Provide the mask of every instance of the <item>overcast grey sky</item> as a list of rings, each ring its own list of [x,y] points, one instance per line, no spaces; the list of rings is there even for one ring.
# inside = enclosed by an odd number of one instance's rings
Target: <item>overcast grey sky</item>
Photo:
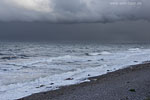
[[[52,23],[56,23],[75,22],[105,22],[123,20],[134,20],[143,19],[148,20],[150,19],[150,15],[149,11],[150,7],[150,0],[0,0],[0,20],[3,21],[48,21]]]
[[[150,7],[150,0],[0,0],[0,38],[8,37],[11,38],[15,37],[16,38],[40,38],[57,39],[61,38],[66,39],[96,39],[114,37],[135,38],[137,37],[142,38],[149,37],[150,27],[150,15],[149,11]]]

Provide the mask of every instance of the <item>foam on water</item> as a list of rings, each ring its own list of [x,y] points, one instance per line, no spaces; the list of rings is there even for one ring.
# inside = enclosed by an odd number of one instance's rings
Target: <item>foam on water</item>
[[[110,52],[104,51],[99,53],[98,52],[92,53],[87,53],[87,55],[92,56],[105,55],[112,54]]]
[[[83,51],[78,55],[72,54],[54,57],[45,56],[29,57],[28,59],[24,59],[2,60],[0,62],[0,100],[9,100],[21,98],[32,94],[35,93],[58,89],[59,87],[69,85],[82,83],[80,82],[89,82],[88,78],[91,77],[100,75],[120,69],[127,67],[130,65],[138,64],[148,60],[150,59],[150,49],[130,48],[128,50],[124,49],[125,50],[118,50],[114,51],[108,50],[110,51],[101,51],[92,53],[92,49],[89,53],[88,52],[89,56],[85,55]]]

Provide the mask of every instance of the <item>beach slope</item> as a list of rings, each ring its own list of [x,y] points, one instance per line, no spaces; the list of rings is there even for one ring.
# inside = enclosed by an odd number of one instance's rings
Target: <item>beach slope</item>
[[[53,91],[46,92],[34,94],[28,97],[26,97],[19,100],[150,100],[150,63],[145,63],[147,64],[141,64],[132,66],[125,69],[123,69],[113,72],[97,77],[90,78],[91,82],[86,83],[82,83],[77,85],[63,87],[60,89]]]

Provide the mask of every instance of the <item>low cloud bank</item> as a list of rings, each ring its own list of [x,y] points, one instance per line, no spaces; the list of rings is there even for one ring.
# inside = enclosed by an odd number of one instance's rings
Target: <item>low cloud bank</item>
[[[117,21],[124,20],[150,20],[150,15],[149,11],[150,7],[150,0],[0,0],[0,21],[30,21],[28,22],[37,21],[44,21],[54,23],[66,23],[95,22],[102,22],[104,23]]]

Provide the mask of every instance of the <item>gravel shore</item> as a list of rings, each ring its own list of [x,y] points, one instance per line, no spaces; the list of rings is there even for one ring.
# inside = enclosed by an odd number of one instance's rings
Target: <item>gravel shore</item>
[[[53,91],[46,92],[34,94],[28,97],[26,97],[18,100],[150,100],[150,63],[145,63],[147,64],[141,64],[132,66],[125,69],[123,69],[100,76],[96,77],[90,78],[91,82],[78,84],[76,85],[63,87],[57,90]]]

